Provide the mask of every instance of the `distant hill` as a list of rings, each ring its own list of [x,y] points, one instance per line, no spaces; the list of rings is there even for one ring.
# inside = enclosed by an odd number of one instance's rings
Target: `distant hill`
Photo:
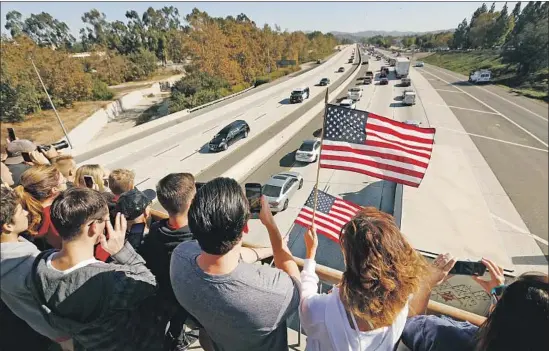
[[[331,33],[336,37],[345,38],[353,40],[357,40],[361,38],[367,38],[379,35],[384,36],[392,36],[397,37],[413,35],[418,35],[427,34],[434,33],[432,34],[449,31],[453,31],[456,29],[452,28],[452,29],[439,30],[424,32],[402,31],[384,31],[372,30],[356,32],[353,33],[345,32],[332,31]]]

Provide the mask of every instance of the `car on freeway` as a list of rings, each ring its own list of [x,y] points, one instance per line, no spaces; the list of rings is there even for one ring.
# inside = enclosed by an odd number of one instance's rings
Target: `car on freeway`
[[[320,86],[326,86],[330,84],[331,82],[329,78],[322,78],[319,83]]]
[[[301,88],[297,88],[292,91],[290,97],[290,103],[299,103],[304,101],[304,100],[309,98],[310,92],[309,88],[308,87],[305,87]]]
[[[286,210],[288,207],[290,198],[303,186],[303,178],[298,172],[282,172],[272,176],[262,187],[262,195],[264,195],[271,208],[271,212],[280,212]]]
[[[421,123],[421,122],[414,120],[407,120],[403,122],[406,124],[411,125],[412,125],[416,127],[420,127]]]
[[[372,77],[368,76],[366,76],[363,81],[364,84],[367,85],[372,83]]]
[[[338,70],[339,74],[340,73],[345,71],[345,68],[344,67],[340,67]]]
[[[379,85],[388,85],[388,81],[387,77],[381,77],[380,82],[379,80]]]
[[[356,105],[354,101],[350,99],[344,99],[340,101],[339,106],[347,108],[354,109],[356,108]]]
[[[209,150],[214,152],[227,150],[229,146],[233,144],[239,140],[247,137],[250,131],[250,128],[246,121],[242,120],[237,120],[232,122],[220,130],[209,143]]]
[[[347,95],[348,98],[354,101],[358,101],[361,99],[363,92],[362,88],[357,87],[353,87],[349,89]]]
[[[407,87],[411,86],[411,78],[405,77],[406,78],[402,78],[401,81],[400,86],[403,87]]]
[[[415,63],[415,67],[424,67],[424,62],[422,61],[418,61]]]
[[[389,73],[389,68],[385,66],[382,66],[380,70],[380,72],[385,72],[386,75],[390,74]]]
[[[323,63],[322,62],[321,59],[317,59],[316,63],[319,64]]]
[[[381,60],[381,57],[380,56],[376,56],[376,60],[379,61]]]
[[[305,162],[309,163],[316,162],[318,159],[320,151],[320,139],[315,139],[313,140],[305,140],[295,154],[295,161],[300,162]]]
[[[362,63],[362,65],[368,65],[369,64],[368,60],[364,60]]]
[[[415,104],[416,102],[416,93],[411,89],[406,89],[403,93],[402,100],[402,104],[410,106]]]
[[[374,76],[373,72],[371,71],[367,71],[365,75],[365,77],[368,77],[373,78]]]

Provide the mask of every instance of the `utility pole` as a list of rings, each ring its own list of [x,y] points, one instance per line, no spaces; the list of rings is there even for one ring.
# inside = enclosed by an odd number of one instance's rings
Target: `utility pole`
[[[73,149],[73,147],[68,134],[60,117],[46,88],[34,62],[32,58],[30,56],[30,60],[38,77],[43,88],[54,111],[58,121],[65,135],[65,136],[70,148]]]

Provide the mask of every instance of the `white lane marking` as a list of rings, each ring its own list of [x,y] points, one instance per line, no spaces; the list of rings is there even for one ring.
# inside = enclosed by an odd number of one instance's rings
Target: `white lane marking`
[[[492,213],[491,212],[491,216],[495,219],[507,225],[522,234],[525,234],[531,237],[535,240],[544,244],[548,247],[549,245],[548,241],[534,234],[529,232],[525,232],[523,229],[508,221]]]
[[[462,93],[462,92],[454,90],[440,89],[434,89],[437,91],[449,92],[454,93]]]
[[[490,137],[482,135],[471,133],[461,131],[449,128],[437,126],[432,126],[438,129],[440,129],[449,131],[461,134],[482,138],[499,142],[508,144],[525,148],[531,149],[548,153],[549,151],[549,150],[545,149],[538,148],[526,145],[516,143],[500,139]]]
[[[539,118],[543,120],[548,121],[548,119],[524,107],[499,95],[484,88],[470,84],[473,86],[477,88],[493,95],[509,103],[526,111]],[[432,66],[431,65],[431,69],[447,74],[447,75],[455,78],[462,79],[461,77],[453,75],[444,71],[437,69]]]
[[[492,110],[511,123],[523,131],[542,144],[547,147],[549,147],[549,144],[543,141],[525,128],[520,125],[516,122],[511,119],[484,102],[471,94],[456,86],[453,86],[457,89],[468,95],[470,97]],[[431,73],[424,70],[421,70],[421,71],[433,76],[444,82],[448,84],[452,84],[435,75]]]
[[[495,115],[499,115],[499,113],[492,112],[488,111],[479,110],[466,108],[455,106],[443,104],[441,104],[425,103],[427,104],[435,106],[440,106],[452,108],[457,109],[465,110],[474,112],[490,114]]]

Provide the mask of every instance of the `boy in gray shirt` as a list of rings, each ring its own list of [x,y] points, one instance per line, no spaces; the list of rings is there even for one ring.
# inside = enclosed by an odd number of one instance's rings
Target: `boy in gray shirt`
[[[215,350],[247,351],[288,350],[286,318],[298,309],[299,301],[299,271],[286,244],[275,223],[267,201],[263,197],[260,218],[269,233],[276,268],[247,263],[241,259],[243,232],[247,232],[247,224],[250,214],[249,205],[241,187],[235,180],[227,178],[217,178],[201,187],[189,208],[189,227],[197,240],[180,244],[174,251],[171,259],[170,276],[175,295],[179,303],[202,324],[211,338]]]

